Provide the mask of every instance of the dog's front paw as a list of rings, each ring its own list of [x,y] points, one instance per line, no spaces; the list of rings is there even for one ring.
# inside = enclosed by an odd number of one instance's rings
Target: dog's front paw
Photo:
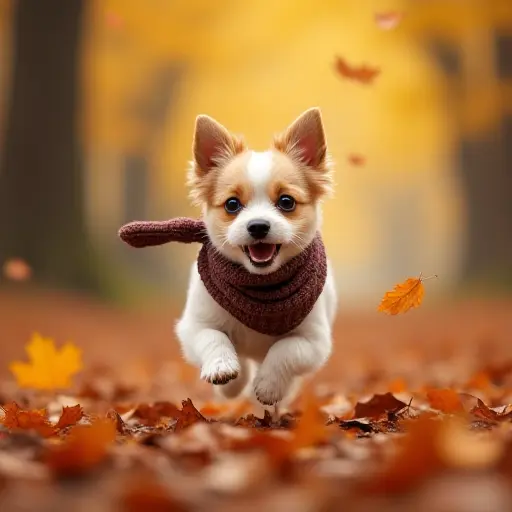
[[[240,370],[240,365],[238,360],[235,356],[227,355],[226,356],[213,359],[203,364],[201,371],[201,378],[207,382],[216,385],[223,385],[238,377]]]
[[[289,387],[290,381],[282,376],[271,375],[271,376],[260,374],[254,379],[254,390],[256,397],[261,404],[269,406],[274,405],[282,400],[285,396]]]

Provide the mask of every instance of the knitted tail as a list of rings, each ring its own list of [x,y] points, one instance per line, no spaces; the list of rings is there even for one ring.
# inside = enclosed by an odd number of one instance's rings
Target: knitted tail
[[[118,234],[123,241],[132,246],[138,248],[165,244],[170,242],[191,243],[204,243],[208,241],[205,225],[203,221],[184,217],[182,218],[176,218],[164,221],[135,221],[127,224],[120,228]]]

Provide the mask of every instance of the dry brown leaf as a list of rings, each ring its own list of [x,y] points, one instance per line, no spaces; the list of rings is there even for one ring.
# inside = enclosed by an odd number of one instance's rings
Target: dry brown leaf
[[[159,401],[161,402],[156,402],[152,405],[146,404],[139,404],[133,414],[133,416],[142,420],[146,425],[155,425],[164,418],[178,418],[182,412],[173,403],[165,401]]]
[[[500,413],[494,410],[489,408],[481,399],[477,399],[477,405],[469,411],[475,416],[482,419],[498,422],[506,420],[510,420],[512,417],[512,411],[507,411],[505,408],[505,411]]]
[[[365,418],[377,419],[390,413],[395,413],[404,408],[407,407],[407,404],[395,398],[393,394],[388,392],[384,394],[376,394],[367,402],[358,402],[355,407],[354,418]]]
[[[432,389],[427,392],[427,397],[432,408],[448,414],[459,413],[464,412],[464,408],[460,397],[458,393],[451,389]]]
[[[196,409],[192,402],[190,398],[182,402],[182,409],[179,413],[175,427],[175,431],[178,432],[199,421],[207,422],[208,420],[202,416],[200,412]]]
[[[63,407],[62,413],[56,425],[57,429],[62,429],[71,426],[75,425],[79,421],[80,421],[84,414],[83,410],[79,404],[69,407]]]
[[[107,412],[107,418],[108,418],[115,423],[117,432],[123,435],[125,435],[129,434],[129,430],[127,426],[117,411],[113,409],[112,409]]]
[[[438,276],[431,276],[427,278],[423,278],[420,274],[419,278],[409,278],[404,282],[396,285],[394,289],[391,291],[386,292],[377,310],[392,315],[396,315],[400,313],[405,313],[412,308],[419,307],[422,302],[424,294],[424,290],[423,281]]]
[[[103,461],[107,456],[109,445],[114,442],[116,435],[116,427],[114,422],[109,419],[97,419],[90,425],[79,425],[72,428],[68,436],[62,444],[54,445],[50,447],[46,455],[45,460],[49,468],[56,474],[62,476],[70,476],[86,473]]]
[[[386,12],[375,13],[375,22],[378,27],[383,30],[391,30],[397,27],[401,21],[403,17],[403,13],[396,11],[390,11]]]
[[[37,432],[43,437],[49,437],[55,434],[56,430],[55,426],[51,424],[47,417],[46,410],[24,410],[19,407],[17,403],[13,402],[2,406],[2,409],[5,414],[1,421],[4,426],[10,430],[33,430]]]
[[[376,77],[380,74],[380,69],[370,67],[366,65],[358,66],[360,67],[349,65],[342,57],[336,56],[335,68],[338,74],[343,77],[349,79],[365,84],[369,84],[373,82]]]
[[[264,410],[264,418],[258,418],[253,414],[249,414],[245,416],[241,417],[236,421],[236,425],[239,426],[253,428],[270,428],[272,425],[272,417],[268,411],[269,410]]]

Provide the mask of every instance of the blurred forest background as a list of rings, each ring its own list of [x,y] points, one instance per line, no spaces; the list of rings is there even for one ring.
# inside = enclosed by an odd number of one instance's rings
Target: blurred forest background
[[[265,149],[274,133],[281,130],[305,109],[315,105],[322,108],[328,142],[335,163],[336,195],[325,206],[324,236],[335,270],[343,310],[355,308],[374,312],[383,292],[410,276],[438,274],[440,279],[427,283],[429,299],[509,293],[512,289],[512,8],[511,0],[347,0],[258,2],[183,0],[0,0],[0,264],[4,270],[0,283],[0,314],[4,328],[11,322],[20,334],[44,327],[50,307],[61,312],[58,330],[63,336],[80,331],[65,308],[81,293],[118,305],[135,305],[139,310],[170,303],[178,310],[184,298],[190,265],[197,247],[177,245],[136,251],[119,242],[117,230],[125,221],[199,215],[188,203],[185,176],[196,114],[208,113],[236,133],[243,133],[253,149]],[[334,65],[338,55],[354,66],[365,65],[381,70],[371,83],[360,83],[338,74]],[[402,16],[395,28],[379,25],[376,15],[392,10]],[[33,315],[28,314],[20,296],[34,298]],[[168,338],[172,313],[168,313],[163,330]],[[99,310],[93,309],[91,323],[101,322]],[[40,290],[66,291],[66,295],[46,295]],[[135,336],[149,336],[142,326]]]

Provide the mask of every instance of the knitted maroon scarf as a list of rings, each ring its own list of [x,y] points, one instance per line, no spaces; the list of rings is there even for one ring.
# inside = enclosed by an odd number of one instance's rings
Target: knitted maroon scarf
[[[174,241],[184,243],[198,242],[203,244],[198,257],[198,272],[206,288],[214,300],[234,317],[246,326],[260,333],[275,336],[281,336],[291,331],[299,325],[311,311],[323,289],[327,273],[327,266],[325,250],[320,234],[317,234],[312,243],[297,256],[286,263],[276,271],[267,275],[252,274],[242,266],[227,259],[213,247],[207,235],[203,221],[186,218],[176,218],[167,221],[153,222],[132,222],[122,227],[119,232],[121,239],[133,247],[142,247],[159,245]]]

